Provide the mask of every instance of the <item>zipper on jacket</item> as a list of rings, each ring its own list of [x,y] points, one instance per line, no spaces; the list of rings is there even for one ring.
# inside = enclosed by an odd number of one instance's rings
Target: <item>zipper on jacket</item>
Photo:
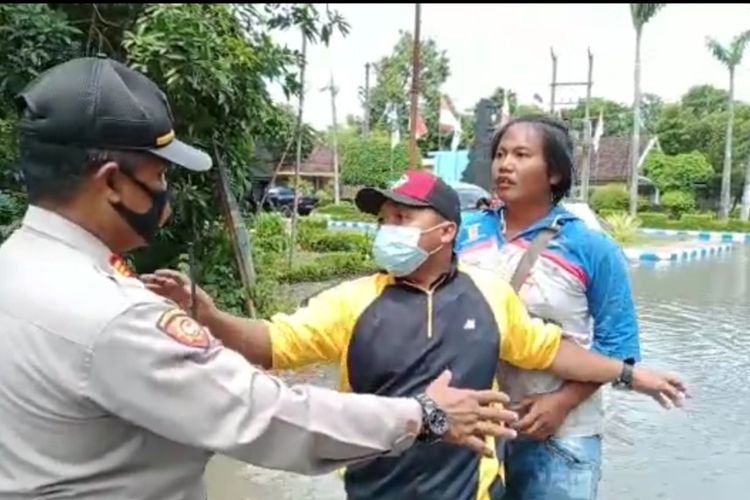
[[[433,330],[433,291],[428,291],[430,292],[426,292],[427,296],[427,334],[428,338],[432,338]]]

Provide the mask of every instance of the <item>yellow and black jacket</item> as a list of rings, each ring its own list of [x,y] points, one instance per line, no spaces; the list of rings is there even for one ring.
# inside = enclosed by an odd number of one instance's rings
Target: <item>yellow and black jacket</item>
[[[382,273],[343,283],[312,298],[307,305],[290,315],[276,314],[269,323],[273,349],[273,369],[292,369],[318,362],[339,362],[342,390],[396,397],[410,397],[420,392],[445,369],[452,370],[452,386],[473,389],[496,388],[496,369],[500,358],[525,369],[546,369],[558,351],[561,335],[558,327],[530,319],[521,302],[507,283],[493,273],[474,269],[458,264],[428,292]],[[345,482],[348,500],[380,499],[395,500],[497,500],[504,490],[500,446],[497,458],[488,459],[452,444],[438,444],[414,447],[400,457],[380,458],[346,469]]]

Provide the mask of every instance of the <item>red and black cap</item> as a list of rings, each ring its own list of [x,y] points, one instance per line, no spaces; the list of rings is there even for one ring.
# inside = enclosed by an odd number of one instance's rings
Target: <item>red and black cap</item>
[[[387,200],[406,206],[415,207],[432,208],[448,220],[460,225],[461,218],[460,200],[457,192],[437,176],[428,172],[419,170],[409,170],[389,189],[363,188],[357,194],[355,200],[356,205],[360,211],[374,215],[378,215],[383,204]]]
[[[73,59],[49,69],[28,85],[16,98],[23,117],[19,123],[19,131],[22,136],[44,143],[91,148],[142,151],[153,154],[179,166],[195,171],[204,171],[211,168],[212,161],[209,155],[180,141],[175,137],[172,113],[166,96],[151,79],[123,64],[102,56]]]

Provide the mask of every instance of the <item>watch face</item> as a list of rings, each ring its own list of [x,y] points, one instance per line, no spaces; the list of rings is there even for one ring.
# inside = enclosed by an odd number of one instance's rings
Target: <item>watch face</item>
[[[447,432],[449,427],[449,423],[447,417],[443,411],[438,410],[433,412],[429,417],[428,422],[431,432],[438,436],[442,436]]]

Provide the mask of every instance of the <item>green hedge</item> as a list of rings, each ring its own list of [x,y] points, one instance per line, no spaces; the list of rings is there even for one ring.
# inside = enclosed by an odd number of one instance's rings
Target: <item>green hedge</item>
[[[591,191],[589,203],[592,209],[604,217],[606,214],[610,215],[620,211],[627,211],[629,206],[629,196],[627,186],[620,184],[606,184],[608,185],[594,187]],[[637,203],[637,211],[644,211],[650,209],[650,201],[644,196],[639,196]]]
[[[287,263],[289,238],[287,229],[280,215],[275,213],[262,213],[249,222],[253,231],[253,247],[257,278],[256,286],[253,294],[260,317],[267,317],[279,311],[289,311],[296,306],[278,285],[308,282],[327,281],[333,279],[365,274],[375,271],[375,266],[370,257],[371,238],[365,234],[345,232],[332,232],[327,229],[327,219],[312,216],[299,219],[297,235],[297,251],[302,252],[314,252],[320,254],[307,261],[301,254],[301,262],[295,262],[290,269]],[[222,304],[230,303],[237,304],[242,297],[224,293]],[[232,259],[227,256],[227,264]]]
[[[355,221],[372,222],[376,222],[376,217],[360,212],[351,202],[342,202],[338,205],[329,205],[316,210],[315,213],[329,215],[332,220]]]
[[[618,211],[627,210],[629,201],[627,188],[623,185],[617,184],[610,184],[603,186],[594,188],[590,198],[590,204],[593,210],[598,212],[605,211]]]
[[[325,281],[335,278],[369,273],[375,271],[376,267],[372,260],[367,256],[357,252],[334,252],[321,255],[309,262],[303,263],[281,271],[278,275],[278,281],[285,283],[291,283]]]
[[[638,214],[642,227],[661,229],[688,230],[714,231],[717,232],[750,232],[750,222],[745,222],[735,219],[730,219],[726,222],[721,222],[712,214],[683,214],[678,220],[670,219],[667,214],[661,213],[653,213],[646,212]]]

